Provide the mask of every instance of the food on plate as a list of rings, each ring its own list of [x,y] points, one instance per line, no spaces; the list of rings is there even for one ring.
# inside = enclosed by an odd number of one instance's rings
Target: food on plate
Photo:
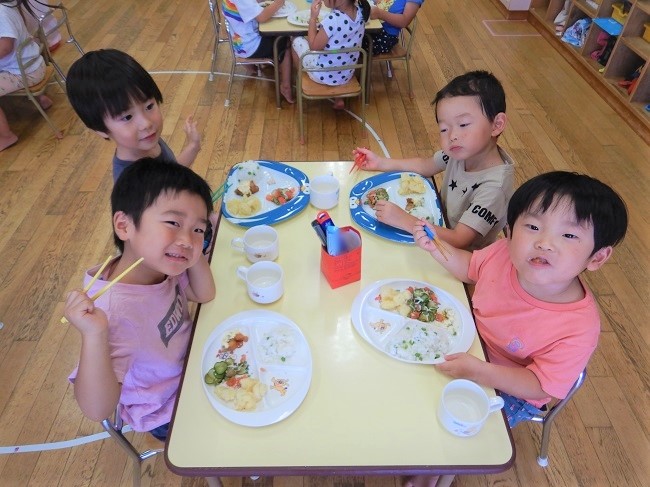
[[[244,343],[248,341],[248,336],[239,331],[232,331],[225,334],[222,340],[222,350],[226,350],[231,352],[238,348],[242,347]]]
[[[243,217],[247,217],[255,214],[261,210],[261,202],[256,196],[248,196],[250,197],[234,198],[226,202],[226,208],[231,215]]]
[[[250,196],[258,192],[259,188],[253,180],[245,180],[240,182],[234,192],[239,196]]]
[[[449,333],[445,328],[431,323],[420,323],[410,322],[405,326],[389,340],[387,351],[395,357],[416,362],[430,361],[442,358],[451,348]]]
[[[267,392],[268,387],[257,379],[249,377],[243,377],[239,378],[231,378],[214,388],[214,394],[220,399],[227,403],[227,405],[238,411],[252,411],[256,409],[258,404]]]
[[[373,322],[369,322],[369,326],[376,332],[381,335],[385,333],[390,330],[391,326],[390,322],[388,322],[382,319],[377,320],[379,321]]]
[[[236,363],[234,358],[231,356],[223,360],[216,362],[212,368],[204,375],[204,380],[206,384],[213,385],[218,385],[225,381],[238,377],[248,376],[249,372],[249,365],[245,357],[245,356],[240,357],[239,363]]]
[[[259,344],[261,353],[260,359],[267,363],[284,363],[296,354],[297,350],[296,345],[296,334],[291,328],[277,328],[263,334]]]
[[[379,200],[383,200],[388,201],[389,199],[389,194],[385,188],[377,188],[369,191],[366,195],[366,201],[364,201],[364,204],[368,204],[373,210],[375,206]]]
[[[267,0],[259,2],[259,5],[264,8],[265,8],[272,4],[273,2],[270,0]]]
[[[427,287],[416,287],[410,286],[403,290],[394,289],[388,286],[383,286],[380,290],[380,294],[374,299],[380,303],[380,308],[390,311],[394,311],[405,317],[427,323],[432,322],[436,322],[446,327],[451,335],[456,335],[455,320],[455,312],[450,308],[441,308],[438,298],[433,290]]]
[[[276,188],[269,193],[266,197],[266,200],[275,203],[276,205],[280,205],[284,204],[289,201],[294,197],[296,192],[296,188]]]
[[[395,311],[405,317],[411,309],[406,302],[411,298],[411,293],[407,290],[398,290],[387,286],[383,286],[380,291],[379,295],[376,299],[380,304],[381,309],[391,311]]]
[[[407,197],[406,199],[407,203],[406,204],[405,209],[407,212],[411,212],[414,208],[423,206],[424,202],[424,198],[422,197]]]
[[[259,163],[255,161],[251,160],[239,163],[234,167],[236,168],[235,173],[238,181],[253,180],[261,170]]]
[[[416,205],[411,209],[406,211],[410,214],[419,219],[425,220],[431,223],[435,223],[433,217],[429,210],[425,207]]]
[[[426,193],[426,187],[423,178],[417,175],[403,173],[400,176],[400,182],[398,192],[401,195],[414,194],[412,193],[422,194]]]

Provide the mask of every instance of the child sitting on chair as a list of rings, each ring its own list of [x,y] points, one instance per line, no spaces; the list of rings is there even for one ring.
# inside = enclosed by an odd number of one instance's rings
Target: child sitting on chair
[[[27,0],[0,0],[0,97],[23,88],[22,78],[17,58],[17,49],[26,39],[30,38],[30,34],[25,24],[25,18],[21,12],[21,8],[30,14],[34,14]],[[43,80],[46,72],[45,62],[40,54],[40,48],[34,40],[23,51],[23,62],[27,63],[36,57],[41,58],[29,67],[30,72],[26,73],[30,86],[36,85]],[[3,110],[0,107],[0,152],[18,142],[18,136],[12,132]],[[51,99],[45,95],[36,98],[42,109],[47,110],[52,104]]]
[[[162,94],[150,74],[134,59],[123,52],[111,48],[88,52],[72,64],[67,76],[66,89],[71,105],[84,124],[104,138],[112,140],[116,145],[113,161],[113,177],[115,182],[123,170],[134,162],[145,157],[160,160],[171,160],[189,167],[194,161],[201,147],[201,137],[191,115],[186,119],[184,128],[188,142],[177,158],[161,137],[163,126],[162,114],[159,105],[163,100]]]
[[[482,248],[493,242],[504,226],[507,206],[513,191],[514,164],[510,156],[498,144],[498,138],[506,126],[506,102],[503,87],[495,76],[485,71],[472,71],[456,77],[437,93],[434,100],[436,120],[440,130],[440,144],[443,149],[428,158],[393,159],[381,157],[366,148],[356,148],[352,153],[366,155],[361,167],[367,170],[416,172],[428,178],[445,170],[440,194],[443,210],[450,228],[434,227],[440,238],[458,248],[475,249]],[[417,221],[416,217],[391,202],[382,200],[374,207],[378,221],[410,232]]]
[[[259,24],[269,21],[285,3],[285,0],[273,0],[268,6],[263,7],[255,0],[222,0],[222,10],[231,30],[233,49],[240,58],[274,58],[273,47],[276,38],[271,36],[261,36],[258,29]],[[288,41],[282,41],[278,46],[280,85],[280,92],[289,104],[295,103],[292,93],[291,82],[291,56],[285,55],[288,45]]]
[[[473,253],[451,247],[447,261],[424,231],[425,222],[419,221],[412,231],[418,245],[461,281],[476,284],[472,304],[478,331],[486,346],[489,362],[485,362],[467,353],[458,353],[445,356],[445,362],[434,367],[450,377],[468,379],[499,390],[505,402],[504,409],[511,427],[543,412],[539,409],[553,398],[564,399],[596,348],[601,328],[597,302],[579,275],[584,271],[598,270],[612,255],[613,247],[624,238],[628,221],[625,203],[612,188],[586,175],[557,171],[539,175],[524,183],[513,195],[509,203],[507,217],[509,236]],[[430,478],[419,477],[411,480],[410,485],[435,485]]]
[[[118,404],[122,419],[136,431],[149,432],[158,439],[165,440],[192,330],[192,321],[188,308],[188,301],[203,303],[215,297],[215,286],[208,262],[202,255],[204,236],[212,206],[210,189],[207,183],[190,169],[172,162],[143,159],[126,168],[114,187],[111,196],[114,240],[120,252],[86,293],[80,290],[71,291],[67,297],[64,314],[70,323],[80,331],[82,342],[79,363],[68,379],[74,384],[75,397],[84,415],[94,421],[100,421],[112,415]],[[142,256],[143,261],[94,302],[89,298]],[[83,277],[87,284],[99,270],[94,266]]]
[[[370,6],[367,0],[359,0],[358,6],[355,0],[313,0],[310,11],[307,37],[298,37],[293,40],[293,47],[297,64],[305,52],[312,50],[334,50],[357,47],[361,46],[365,30],[365,22],[369,19],[370,11]],[[341,66],[356,64],[359,56],[358,52],[339,54],[322,54],[318,56],[308,56],[302,59],[305,68]],[[313,72],[308,72],[308,76],[315,82],[326,85],[339,86],[348,82],[354,74],[353,70],[342,69],[341,71]],[[332,10],[323,20],[319,21],[320,10],[323,3]],[[344,107],[344,100],[340,98],[335,100],[334,109],[340,109]]]

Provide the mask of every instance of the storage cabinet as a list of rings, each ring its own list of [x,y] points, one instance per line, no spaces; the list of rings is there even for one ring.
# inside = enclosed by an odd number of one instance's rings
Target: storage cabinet
[[[586,18],[590,19],[612,17],[613,13],[620,17],[619,0],[570,0],[566,21],[563,28],[557,28],[554,21],[559,13],[564,10],[566,0],[533,0],[531,11],[531,21],[554,36],[568,50],[579,65],[598,78],[612,96],[621,103],[644,125],[646,130],[650,130],[650,112],[645,109],[650,103],[650,43],[644,39],[645,27],[650,21],[650,0],[633,0],[631,8],[623,20],[623,28],[604,67],[591,57],[591,53],[599,48],[598,38],[602,28],[592,22],[583,45],[579,47],[573,46],[560,40],[562,33],[580,19]],[[622,82],[641,66],[640,75],[632,87],[621,86]]]

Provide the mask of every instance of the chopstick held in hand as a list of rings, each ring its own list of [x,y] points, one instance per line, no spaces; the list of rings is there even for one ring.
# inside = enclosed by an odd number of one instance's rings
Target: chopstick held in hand
[[[423,228],[428,237],[429,237],[442,255],[447,262],[450,255],[450,252],[427,226],[425,225]]]
[[[143,261],[144,259],[141,257],[132,264],[114,279],[101,289],[97,293],[89,298],[94,301],[100,297],[106,292],[115,284],[117,283],[124,277],[133,269]],[[85,293],[89,290],[91,286],[101,273],[110,260],[110,256],[86,287],[84,289]],[[68,323],[68,320],[63,316],[60,321],[64,324]]]

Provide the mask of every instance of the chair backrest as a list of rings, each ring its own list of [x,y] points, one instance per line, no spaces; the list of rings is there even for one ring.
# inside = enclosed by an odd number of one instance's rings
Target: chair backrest
[[[325,50],[307,51],[301,55],[299,63],[297,83],[298,93],[300,95],[302,91],[303,74],[314,72],[324,72],[348,70],[355,70],[359,69],[361,74],[359,82],[362,96],[365,104],[365,90],[367,71],[367,54],[365,50],[360,47],[347,48],[332,50]],[[310,56],[331,55],[350,53],[358,52],[358,57],[356,63],[343,66],[311,67],[305,67],[303,61]],[[333,96],[327,93],[327,89],[328,85],[322,85],[324,92],[323,97]],[[331,89],[341,89],[345,84],[337,87],[332,86]],[[335,95],[340,97],[340,94]]]
[[[208,7],[211,14],[211,18],[215,32],[219,32],[220,28],[222,22],[221,9],[218,3],[219,0],[208,0]]]
[[[402,43],[405,44],[406,52],[406,57],[409,58],[411,57],[412,46],[413,46],[418,23],[417,18],[417,14],[408,26],[402,29],[401,34]],[[405,36],[404,31],[408,32],[408,40],[405,40]]]

